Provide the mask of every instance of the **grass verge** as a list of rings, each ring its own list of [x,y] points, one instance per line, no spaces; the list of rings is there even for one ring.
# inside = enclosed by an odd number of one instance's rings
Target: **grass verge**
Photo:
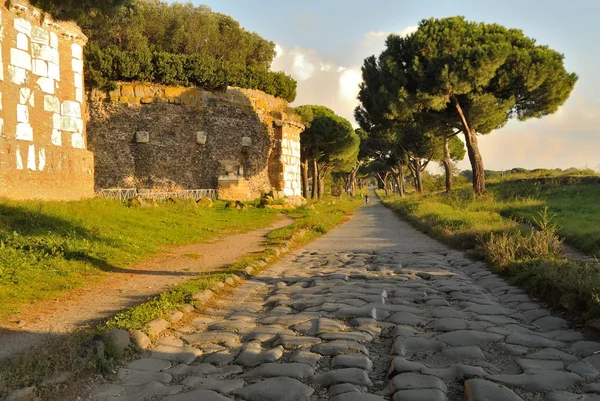
[[[543,197],[538,198],[527,192],[520,197],[503,195],[496,190],[484,197],[475,199],[469,191],[460,191],[452,195],[440,194],[417,197],[400,198],[394,195],[383,199],[383,203],[420,230],[451,246],[468,251],[474,256],[484,258],[494,266],[495,270],[501,273],[533,295],[554,306],[566,309],[573,318],[583,320],[600,317],[600,267],[572,262],[566,259],[560,250],[558,236],[565,232],[561,224],[564,220],[553,216],[554,212]],[[520,222],[504,216],[524,216]],[[523,226],[523,220],[532,226]],[[585,202],[583,198],[575,202]],[[510,190],[504,186],[503,191]],[[574,190],[569,188],[565,192]]]
[[[65,291],[99,278],[117,268],[129,266],[152,254],[158,253],[162,247],[200,242],[220,236],[248,231],[270,225],[277,217],[278,212],[267,209],[251,208],[247,211],[225,210],[223,202],[217,201],[214,208],[200,208],[195,203],[175,204],[164,203],[152,208],[130,208],[106,199],[93,199],[75,202],[20,202],[0,200],[0,319],[6,319],[20,311],[22,307],[35,301],[59,297]]]

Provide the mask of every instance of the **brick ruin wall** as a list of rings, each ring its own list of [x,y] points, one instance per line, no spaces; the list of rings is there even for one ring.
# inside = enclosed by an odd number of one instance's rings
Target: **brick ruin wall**
[[[135,187],[153,189],[181,188],[185,189],[218,188],[220,197],[227,199],[253,199],[274,188],[289,196],[300,195],[300,151],[299,136],[304,127],[285,115],[287,102],[259,91],[229,87],[226,92],[210,92],[195,88],[167,87],[159,85],[122,84],[108,94],[98,91],[90,92],[90,118],[87,128],[90,150],[94,151],[96,188]]]
[[[8,9],[3,1],[0,7],[2,29],[0,38],[0,196],[15,199],[74,200],[93,196],[94,163],[93,154],[86,149],[86,136],[84,118],[85,107],[83,85],[83,47],[87,40],[76,26],[67,22],[56,22],[42,17],[40,12],[21,0],[12,0]]]

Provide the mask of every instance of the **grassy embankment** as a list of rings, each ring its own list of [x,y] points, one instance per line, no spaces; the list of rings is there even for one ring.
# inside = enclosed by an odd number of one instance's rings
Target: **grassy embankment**
[[[24,202],[0,201],[0,319],[6,319],[18,312],[25,306],[35,301],[60,297],[66,291],[100,279],[116,269],[127,267],[144,258],[157,253],[165,246],[180,245],[205,241],[219,236],[247,231],[269,225],[276,220],[278,212],[273,210],[253,208],[245,212],[224,210],[224,202],[217,202],[215,208],[201,208],[192,203],[186,204],[162,204],[158,207],[144,208],[130,208],[109,200],[94,199],[76,202]]]
[[[185,303],[193,303],[192,294],[207,289],[213,288],[215,284],[251,265],[258,267],[258,272],[276,260],[274,249],[284,245],[292,249],[299,247],[323,234],[344,221],[363,201],[359,198],[326,199],[309,207],[308,206],[285,212],[296,220],[293,224],[270,232],[267,241],[274,248],[245,258],[216,272],[208,273],[180,284],[152,299],[117,315],[97,330],[77,333],[50,341],[48,345],[0,367],[0,394],[3,388],[18,388],[40,384],[46,378],[58,372],[71,372],[77,377],[95,371],[110,372],[119,357],[107,342],[103,358],[90,355],[89,348],[97,332],[116,328],[127,329],[141,329],[151,320],[161,316]],[[88,211],[83,211],[77,218],[69,217],[77,210],[81,210],[82,203],[61,204],[62,212],[56,211],[57,205],[42,204],[38,215],[52,215],[54,219],[62,216],[63,220],[78,222],[80,227],[95,227],[96,237],[87,241],[100,247],[97,240],[114,232],[123,240],[114,242],[112,251],[122,259],[113,256],[114,260],[137,260],[128,247],[142,248],[147,256],[164,243],[175,244],[209,238],[206,233],[215,234],[218,229],[210,226],[212,220],[216,226],[229,227],[230,231],[248,229],[259,220],[265,225],[271,222],[280,211],[265,209],[250,209],[246,211],[224,211],[220,202],[216,210],[198,209],[189,206],[166,205],[156,209],[128,209],[111,202],[96,200],[85,202]],[[69,272],[75,284],[90,274],[99,275],[96,267],[85,264],[85,260],[77,260],[87,268]],[[48,222],[40,232],[70,232],[53,220]],[[139,239],[126,241],[130,225],[138,226]],[[95,223],[82,221],[88,213],[97,215],[103,210],[109,212],[92,218]],[[54,255],[57,264],[61,265],[71,261],[61,256]],[[17,221],[19,213],[15,212],[12,219]],[[21,215],[30,225],[32,220]],[[48,390],[43,387],[39,389],[43,393]],[[156,231],[157,225],[164,229]],[[153,239],[153,246],[147,245]]]
[[[454,247],[470,250],[475,256],[482,257],[495,265],[496,269],[532,294],[554,306],[565,308],[575,317],[583,320],[600,317],[600,266],[569,262],[559,248],[558,236],[581,250],[600,257],[600,206],[597,201],[600,195],[600,186],[597,177],[583,178],[571,178],[559,177],[542,180],[507,181],[489,185],[487,196],[475,199],[469,189],[461,189],[450,195],[437,194],[420,197],[413,196],[402,199],[392,196],[384,199],[384,203],[421,230]]]

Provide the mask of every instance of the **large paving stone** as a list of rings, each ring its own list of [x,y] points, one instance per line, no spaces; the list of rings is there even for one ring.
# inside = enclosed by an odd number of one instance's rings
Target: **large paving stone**
[[[548,370],[560,370],[564,369],[564,362],[559,360],[552,360],[530,359],[517,359],[516,361],[519,366],[523,369]]]
[[[333,369],[346,368],[359,368],[367,371],[371,371],[373,367],[373,362],[367,357],[361,354],[350,354],[346,355],[338,355],[333,358],[331,362],[331,366]]]
[[[136,370],[141,371],[145,371],[158,372],[163,371],[169,369],[172,365],[170,361],[158,359],[146,358],[135,360],[131,362],[127,365],[127,368]]]
[[[450,360],[456,362],[468,362],[485,360],[486,358],[479,346],[463,346],[459,347],[453,347],[442,350],[441,355]]]
[[[356,392],[348,392],[346,393],[340,394],[334,397],[330,398],[330,401],[386,401],[383,397],[371,394]]]
[[[189,376],[180,382],[183,385],[199,389],[209,390],[216,391],[223,394],[227,394],[235,390],[243,387],[245,383],[243,379],[239,378],[232,379],[226,380],[221,380],[213,378],[206,378],[193,376]]]
[[[340,354],[355,352],[360,352],[367,355],[369,354],[368,349],[363,345],[353,341],[336,340],[313,346],[311,350],[316,353],[326,356],[334,356]]]
[[[388,318],[387,321],[396,324],[409,325],[413,326],[422,325],[424,322],[423,318],[416,315],[412,313],[406,312],[397,312]]]
[[[558,350],[554,348],[545,348],[527,356],[528,358],[533,359],[561,360],[564,361],[577,361],[578,358],[568,353]]]
[[[403,356],[410,356],[417,353],[434,353],[444,349],[444,344],[438,341],[426,339],[427,338],[411,337],[397,337],[393,343],[391,353],[395,355]]]
[[[314,375],[314,369],[309,365],[302,363],[267,363],[259,366],[239,376],[239,377],[248,379],[278,377],[288,377],[301,380]]]
[[[312,366],[313,368],[317,366],[317,363],[321,360],[322,356],[316,353],[311,352],[305,349],[299,349],[294,352],[290,360],[292,362],[303,363]]]
[[[343,324],[335,320],[324,318],[312,319],[312,320],[300,323],[293,326],[292,329],[305,335],[314,336],[323,333],[335,331],[343,331],[345,327]]]
[[[231,399],[217,393],[213,391],[202,389],[189,392],[183,394],[173,395],[163,398],[162,397],[162,401],[196,401],[200,400],[205,401],[231,401]]]
[[[152,397],[156,397],[165,396],[176,394],[182,391],[183,386],[179,385],[173,386],[166,386],[159,382],[153,382],[144,385],[140,387],[134,392],[130,394],[116,397],[112,397],[108,398],[108,401],[139,401],[149,399]],[[182,401],[180,400],[168,400],[171,401]],[[215,399],[214,401],[223,401],[221,400]]]
[[[561,348],[565,346],[564,342],[555,341],[538,335],[525,333],[514,333],[509,335],[506,339],[506,343],[524,346],[534,348]]]
[[[392,401],[448,401],[448,398],[445,393],[440,390],[434,389],[418,389],[414,390],[404,390],[396,392],[392,398]]]
[[[187,335],[182,337],[185,342],[192,345],[208,344],[209,343],[221,344],[234,343],[239,342],[240,336],[234,332],[226,331],[211,331],[207,332],[204,332]]]
[[[547,331],[556,330],[566,328],[569,326],[567,321],[563,319],[551,316],[544,316],[534,321],[534,324],[542,330]]]
[[[555,391],[557,392],[548,393],[543,400],[546,401],[600,401],[600,395],[590,394],[574,394],[569,392],[561,391]]]
[[[455,330],[457,331],[448,332],[434,338],[451,346],[458,346],[481,345],[497,342],[504,338],[503,336],[498,334],[473,330]]]
[[[412,373],[404,373],[395,376],[380,393],[382,395],[390,395],[402,390],[429,389],[437,389],[447,393],[447,386],[442,380],[435,376]]]
[[[316,374],[312,380],[313,383],[322,387],[328,387],[336,384],[345,383],[350,383],[356,385],[371,387],[372,383],[367,374],[364,370],[356,368],[346,368],[344,369],[338,369],[327,372]]]
[[[274,345],[281,345],[286,349],[291,350],[303,347],[310,346],[323,343],[322,339],[316,337],[306,336],[284,335],[280,335],[274,343]]]
[[[517,312],[513,309],[500,306],[484,305],[472,305],[465,308],[465,311],[474,313],[480,315],[502,315],[509,316]]]
[[[394,376],[401,373],[413,372],[417,372],[422,370],[426,368],[426,366],[420,363],[412,361],[409,361],[402,357],[394,357],[391,362],[388,372],[388,376]]]
[[[251,401],[308,401],[315,389],[306,385],[297,380],[286,377],[278,377],[276,378],[269,378],[259,382],[234,391],[232,394],[240,397],[244,400]]]
[[[331,332],[320,334],[319,333],[318,337],[325,341],[342,340],[347,340],[361,342],[369,342],[373,340],[373,336],[371,334],[361,331],[354,331],[352,332]]]
[[[160,359],[172,361],[176,361],[182,363],[189,364],[193,362],[198,356],[202,355],[202,351],[193,347],[186,346],[182,346],[178,347],[176,346],[160,345],[153,349],[151,354],[151,358],[156,359]]]
[[[249,342],[234,362],[237,364],[248,367],[253,367],[265,363],[274,362],[280,359],[283,354],[283,347],[279,346],[271,349],[263,349],[259,342]]]
[[[118,376],[120,380],[120,384],[124,386],[138,386],[154,382],[161,382],[167,384],[171,382],[173,378],[170,374],[162,372],[140,371],[139,370],[127,369],[121,368],[118,372]]]
[[[525,374],[515,375],[490,375],[488,379],[498,382],[510,385],[531,392],[542,392],[554,390],[563,390],[583,380],[582,377],[573,373],[553,370],[548,370],[530,375]]]
[[[507,387],[482,379],[471,379],[464,382],[465,391],[465,401],[523,401],[521,397],[520,397]]]

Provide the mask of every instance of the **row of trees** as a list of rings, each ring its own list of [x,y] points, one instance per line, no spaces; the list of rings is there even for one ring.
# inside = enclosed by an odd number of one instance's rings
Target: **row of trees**
[[[487,134],[505,125],[510,118],[522,120],[542,117],[556,111],[568,98],[577,80],[577,75],[566,71],[563,65],[563,55],[545,46],[540,45],[517,29],[508,29],[500,25],[469,22],[462,17],[423,20],[415,33],[405,37],[391,34],[386,41],[386,48],[378,57],[372,56],[366,59],[362,68],[363,81],[359,94],[360,103],[355,112],[356,119],[372,143],[371,156],[390,166],[389,171],[396,171],[401,185],[404,166],[408,167],[413,175],[418,193],[422,191],[419,173],[432,160],[442,160],[446,171],[447,190],[451,189],[451,160],[460,160],[464,155],[456,135],[463,135],[473,173],[473,187],[476,194],[485,193],[484,168],[477,142],[477,134]]]
[[[86,71],[86,84],[91,87],[110,88],[115,81],[147,81],[169,85],[197,86],[211,90],[223,89],[230,85],[260,90],[293,102],[296,95],[296,81],[284,73],[270,71],[270,66],[276,53],[274,43],[242,28],[237,21],[229,16],[211,11],[209,7],[178,3],[171,4],[162,0],[33,0],[32,3],[58,18],[74,19],[90,40],[85,49]]]

